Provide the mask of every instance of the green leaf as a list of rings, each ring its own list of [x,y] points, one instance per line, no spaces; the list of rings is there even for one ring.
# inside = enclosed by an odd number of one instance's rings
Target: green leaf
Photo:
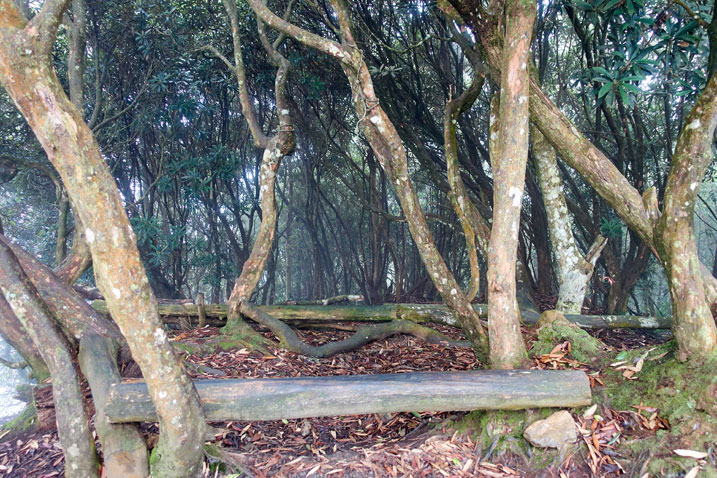
[[[627,13],[631,16],[635,14],[635,8],[633,3],[632,0],[626,0],[626,7]]]
[[[605,5],[604,5],[602,9],[606,12],[611,10],[617,5],[623,2],[625,0],[611,0]]]
[[[611,83],[605,83],[600,89],[598,93],[598,98],[603,98],[608,92],[612,90],[613,84]]]
[[[625,85],[621,85],[618,89],[621,98],[623,102],[628,108],[632,108],[633,101],[629,94],[623,87]]]
[[[601,74],[611,79],[613,78],[613,75],[606,69],[602,67],[597,66],[592,68],[593,71]]]
[[[584,1],[580,0],[573,0],[573,3],[579,8],[586,11],[590,11],[593,10],[593,6],[590,4]]]

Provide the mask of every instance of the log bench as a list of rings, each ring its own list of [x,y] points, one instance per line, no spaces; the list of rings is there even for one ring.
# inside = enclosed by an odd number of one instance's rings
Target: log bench
[[[423,372],[391,374],[259,379],[217,379],[195,380],[195,385],[199,394],[207,421],[253,421],[418,411],[467,411],[479,409],[504,410],[549,407],[577,407],[591,404],[591,392],[588,377],[580,371],[520,370],[475,370],[448,372]],[[157,421],[156,413],[144,381],[132,381],[112,385],[107,400],[105,412],[110,421],[116,423]]]

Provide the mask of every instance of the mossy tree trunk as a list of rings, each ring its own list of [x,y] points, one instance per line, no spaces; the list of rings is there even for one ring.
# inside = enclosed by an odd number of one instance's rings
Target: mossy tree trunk
[[[694,107],[686,119],[685,124],[678,138],[667,181],[664,199],[664,209],[656,227],[655,242],[666,271],[672,304],[673,318],[673,331],[682,356],[708,356],[717,350],[717,329],[710,310],[710,305],[705,298],[705,290],[694,230],[694,209],[702,179],[713,158],[712,148],[717,120],[717,74],[711,78]]]
[[[340,28],[341,44],[304,30],[275,15],[261,0],[248,0],[258,17],[270,26],[308,46],[324,53],[339,61],[349,81],[360,128],[393,186],[406,217],[409,228],[420,255],[436,288],[446,303],[460,320],[464,331],[473,344],[478,355],[485,358],[487,347],[487,338],[478,318],[454,277],[448,269],[437,249],[429,229],[417,195],[409,176],[406,151],[395,127],[380,105],[375,93],[369,70],[353,37],[349,7],[343,0],[331,1]]]
[[[490,228],[473,203],[462,179],[459,164],[457,138],[456,134],[459,116],[471,107],[480,93],[484,84],[485,76],[482,70],[479,56],[472,45],[468,45],[466,40],[462,37],[460,32],[454,31],[453,35],[458,41],[473,67],[474,77],[471,83],[462,94],[446,103],[443,130],[448,183],[450,188],[448,194],[464,233],[470,267],[470,284],[465,294],[467,300],[472,301],[479,292],[480,284],[480,266],[478,260],[477,247],[481,250],[484,256],[487,252],[490,233]]]
[[[85,229],[85,235],[91,251],[97,285],[107,299],[109,308],[142,371],[157,409],[162,433],[157,446],[153,474],[158,477],[193,477],[201,471],[205,423],[196,390],[181,366],[158,316],[156,300],[152,292],[136,246],[132,230],[113,179],[92,133],[64,92],[52,66],[51,55],[58,27],[68,5],[69,0],[47,0],[38,14],[28,22],[11,0],[0,0],[0,81],[28,122],[52,163],[60,175]]]
[[[528,107],[530,47],[536,6],[534,2],[523,0],[508,0],[505,5],[506,29],[502,60],[501,92],[498,119],[498,135],[491,160],[493,175],[493,221],[487,259],[488,265],[488,325],[490,341],[490,357],[492,367],[504,369],[519,367],[527,358],[527,353],[520,329],[520,314],[516,298],[516,274],[518,236],[529,141]]]

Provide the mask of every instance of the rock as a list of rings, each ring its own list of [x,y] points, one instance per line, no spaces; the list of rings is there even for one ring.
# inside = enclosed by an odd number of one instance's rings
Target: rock
[[[574,324],[569,323],[562,312],[555,310],[545,310],[540,316],[534,328],[538,329],[552,324],[557,321],[561,323],[566,323],[570,325],[570,326],[574,326]]]
[[[577,434],[576,425],[570,413],[563,410],[554,413],[546,419],[537,421],[530,425],[524,432],[523,437],[533,445],[539,447],[546,447],[559,448],[567,444],[575,442],[577,438]]]

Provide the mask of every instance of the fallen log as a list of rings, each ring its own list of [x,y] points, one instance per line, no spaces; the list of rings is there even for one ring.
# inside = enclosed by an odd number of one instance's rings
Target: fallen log
[[[575,407],[588,405],[592,402],[588,376],[579,371],[517,370],[477,370],[453,372],[422,372],[397,374],[261,379],[224,379],[194,380],[202,403],[206,421],[253,421],[418,411],[466,411],[479,409],[506,410],[548,407]],[[157,421],[156,412],[143,381],[112,384],[105,409],[108,419],[115,423]]]
[[[441,304],[387,304],[378,306],[312,306],[284,305],[258,306],[257,308],[284,322],[294,325],[352,321],[363,322],[386,322],[394,320],[408,320],[420,323],[430,322],[459,327],[459,323],[446,306]],[[671,327],[671,317],[646,317],[631,315],[581,315],[565,314],[567,320],[583,328],[637,328],[658,329]],[[198,307],[193,304],[159,304],[159,312],[165,322],[171,324],[180,324],[179,317],[188,317],[193,326],[198,322]],[[205,304],[206,323],[215,326],[223,326],[226,322],[226,304]],[[521,310],[523,323],[531,324],[537,321],[539,314],[533,310]],[[106,303],[96,299],[91,305],[98,311],[107,313]],[[485,304],[473,304],[481,318],[487,318],[487,308]]]

